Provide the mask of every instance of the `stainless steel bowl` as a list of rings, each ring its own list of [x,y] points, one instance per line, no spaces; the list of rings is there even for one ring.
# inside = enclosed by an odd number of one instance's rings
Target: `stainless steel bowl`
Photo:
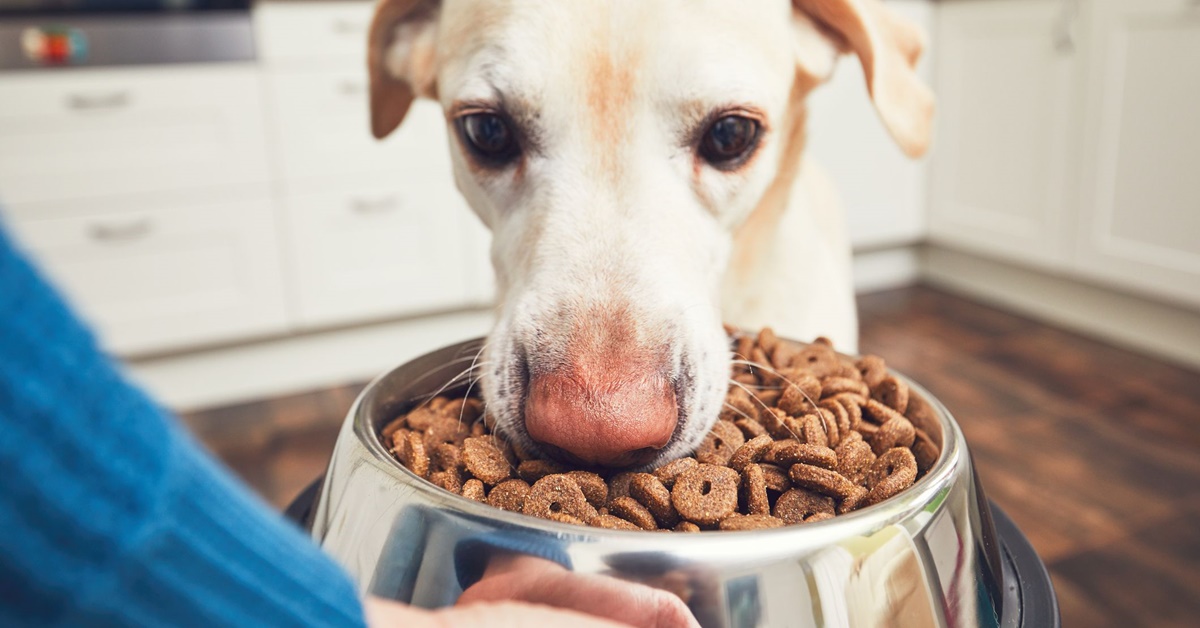
[[[913,382],[905,380],[931,404],[942,433],[942,455],[933,468],[910,489],[882,503],[823,522],[760,531],[681,533],[647,533],[572,526],[507,512],[448,493],[417,477],[393,459],[377,436],[381,424],[451,383],[463,367],[462,357],[475,355],[479,339],[437,350],[390,371],[370,384],[354,404],[339,436],[311,521],[312,536],[354,576],[362,591],[428,608],[452,605],[492,546],[538,547],[581,573],[604,574],[684,591],[687,603],[703,626],[737,628],[754,626],[969,627],[1037,625],[1021,622],[1019,586],[997,538],[988,505],[975,478],[964,438],[952,417],[938,401]]]

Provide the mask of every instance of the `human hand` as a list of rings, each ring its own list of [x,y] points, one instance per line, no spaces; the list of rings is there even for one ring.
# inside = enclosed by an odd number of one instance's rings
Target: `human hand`
[[[700,628],[688,607],[676,596],[659,589],[606,576],[576,574],[551,561],[525,555],[504,553],[493,557],[480,580],[465,591],[458,601],[459,608],[467,608],[478,603],[511,600],[571,610],[641,628]]]
[[[591,617],[580,613],[517,602],[480,603],[431,611],[380,598],[370,597],[363,602],[368,628],[520,628],[569,625],[573,628],[621,628],[625,625]]]

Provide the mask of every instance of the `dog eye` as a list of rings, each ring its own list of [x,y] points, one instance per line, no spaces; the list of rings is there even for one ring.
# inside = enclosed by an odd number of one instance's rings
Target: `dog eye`
[[[748,155],[750,151],[757,143],[760,127],[757,121],[747,117],[736,115],[727,115],[713,122],[704,135],[699,148],[700,155],[711,164],[717,167],[729,167],[738,165],[739,159]]]
[[[495,165],[502,165],[512,160],[519,151],[515,136],[509,124],[502,116],[492,113],[475,113],[459,117],[458,127],[468,146],[478,157]]]

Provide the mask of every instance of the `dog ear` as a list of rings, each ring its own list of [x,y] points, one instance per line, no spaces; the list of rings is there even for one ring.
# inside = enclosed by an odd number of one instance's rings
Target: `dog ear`
[[[874,105],[886,127],[905,153],[912,157],[920,156],[928,149],[935,101],[932,93],[915,73],[915,67],[925,46],[923,34],[917,26],[892,12],[878,0],[793,0],[793,7],[806,13],[843,52],[854,52],[859,58]]]
[[[416,96],[436,98],[436,27],[438,3],[430,0],[380,0],[376,7],[368,38],[368,63],[370,94],[370,112],[372,132],[377,139],[382,139],[399,126]]]

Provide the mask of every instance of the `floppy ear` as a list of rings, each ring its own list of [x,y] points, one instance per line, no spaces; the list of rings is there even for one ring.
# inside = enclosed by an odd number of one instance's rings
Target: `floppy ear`
[[[793,0],[793,6],[809,15],[844,52],[854,52],[860,60],[872,100],[884,124],[904,152],[913,158],[922,155],[929,145],[934,103],[933,94],[915,73],[915,67],[925,46],[923,35],[916,25],[895,14],[878,0]]]
[[[370,109],[372,132],[377,139],[383,139],[400,124],[412,102],[417,96],[436,97],[436,22],[438,3],[428,0],[379,0],[369,31],[368,44],[368,63],[370,94]]]

